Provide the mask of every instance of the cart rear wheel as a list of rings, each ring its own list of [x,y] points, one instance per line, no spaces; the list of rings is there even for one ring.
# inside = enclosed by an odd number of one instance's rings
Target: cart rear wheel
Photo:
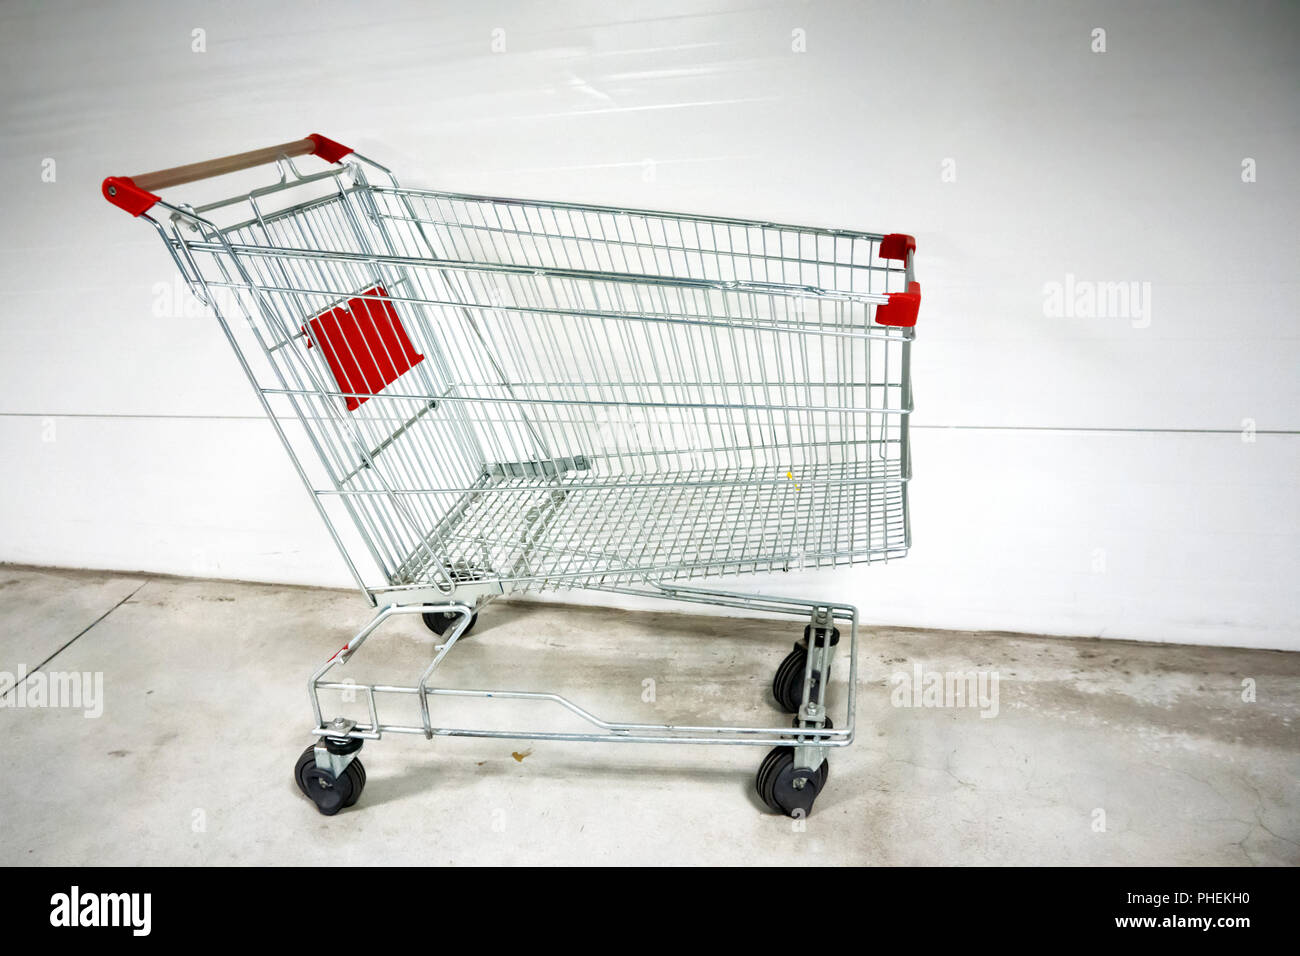
[[[425,624],[431,631],[439,636],[444,636],[461,616],[455,612],[437,611],[423,613],[422,618]],[[471,616],[470,622],[461,636],[462,639],[468,636],[473,629],[477,621],[477,612]]]
[[[344,802],[343,807],[349,807],[353,805],[359,800],[366,783],[366,773],[364,767],[359,759],[354,758],[345,769],[345,774],[352,776],[352,795]]]
[[[793,747],[781,746],[770,751],[760,766],[756,776],[756,788],[761,799],[772,811],[794,817],[807,817],[818,795],[824,787],[829,774],[828,761],[824,760],[816,771],[795,768]]]
[[[796,644],[793,651],[782,661],[773,680],[772,689],[774,698],[783,711],[790,713],[798,713],[802,704],[803,682],[807,661],[807,651],[802,644]],[[814,700],[820,701],[820,672],[814,671],[812,677],[811,695]]]
[[[316,767],[314,748],[312,744],[301,754],[295,766],[295,780],[300,790],[314,802],[319,812],[324,815],[334,815],[344,808],[355,804],[365,784],[365,772],[358,759],[351,760],[342,775],[336,778],[330,771]]]
[[[310,795],[303,776],[305,769],[315,763],[314,745],[309,745],[300,756],[295,767],[294,776],[295,782],[304,795]]]

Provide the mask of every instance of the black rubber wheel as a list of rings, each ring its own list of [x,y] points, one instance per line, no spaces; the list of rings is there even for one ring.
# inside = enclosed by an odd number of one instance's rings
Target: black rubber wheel
[[[792,817],[807,817],[818,795],[824,787],[829,774],[828,761],[824,760],[816,771],[798,770],[794,767],[794,748],[782,746],[770,751],[760,766],[756,776],[756,788],[760,797],[768,808],[777,813]],[[802,780],[802,787],[796,784]]]
[[[314,750],[314,745],[309,745],[300,756],[295,767],[294,776],[295,782],[300,790],[305,795],[310,795],[304,782],[303,772],[307,766],[313,765],[315,761]]]
[[[295,780],[300,790],[314,802],[319,812],[324,815],[333,815],[356,802],[360,795],[359,781],[364,787],[364,768],[351,773],[353,766],[358,764],[357,760],[353,760],[341,777],[336,778],[330,771],[316,767],[314,745],[308,747],[298,759],[295,769]]]
[[[344,802],[343,807],[349,807],[353,805],[359,800],[366,783],[366,773],[364,767],[359,759],[355,758],[345,767],[345,774],[353,776],[353,786],[352,795]]]
[[[803,681],[807,662],[807,652],[802,644],[796,644],[793,651],[782,661],[774,677],[772,687],[773,695],[779,707],[787,713],[798,713],[802,704]],[[820,673],[815,671],[812,676],[811,692],[813,699],[820,700]]]
[[[424,623],[432,632],[441,637],[445,635],[459,618],[459,614],[452,612],[434,611],[422,613],[422,618]],[[477,612],[471,616],[469,624],[462,635],[461,639],[469,636],[477,621]]]

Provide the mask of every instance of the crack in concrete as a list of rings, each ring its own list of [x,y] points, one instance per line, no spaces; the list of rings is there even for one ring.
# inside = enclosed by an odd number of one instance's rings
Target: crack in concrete
[[[15,682],[0,698],[3,699],[14,692],[34,674],[40,671],[51,661],[138,593],[150,582],[146,580],[70,639],[37,665],[26,672],[22,681]]]

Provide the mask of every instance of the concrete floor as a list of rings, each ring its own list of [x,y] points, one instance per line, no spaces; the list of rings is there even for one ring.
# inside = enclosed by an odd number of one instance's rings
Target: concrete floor
[[[1300,741],[1293,726],[1300,697],[1300,654],[1011,635],[868,628],[863,634],[857,742],[832,756],[832,777],[804,828],[763,811],[751,787],[760,749],[613,745],[399,737],[365,745],[368,785],[359,805],[333,818],[322,818],[294,788],[290,768],[309,738],[305,678],[369,617],[356,593],[197,580],[0,566],[0,669],[103,673],[103,716],[88,719],[80,709],[15,707],[16,693],[4,697],[5,762],[0,779],[0,864],[575,863],[652,864],[1300,864]],[[793,624],[537,604],[497,603],[445,663],[447,685],[559,691],[604,717],[684,723],[721,717],[760,724],[780,721],[766,684],[800,628]],[[998,716],[987,720],[974,708],[894,707],[891,674],[995,669],[1000,675]],[[429,655],[432,637],[411,617],[379,631],[339,676],[410,683]],[[434,723],[572,725],[536,704],[434,701]],[[831,701],[844,701],[847,666],[841,662]],[[1254,680],[1255,702],[1242,701],[1243,679]],[[645,680],[655,680],[655,701],[642,701]]]

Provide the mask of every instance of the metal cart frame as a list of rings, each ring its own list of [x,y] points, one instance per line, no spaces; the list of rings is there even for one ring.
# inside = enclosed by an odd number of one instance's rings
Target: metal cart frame
[[[805,816],[826,781],[828,753],[854,740],[859,615],[853,605],[719,590],[683,583],[694,578],[892,560],[908,553],[910,350],[920,297],[910,236],[402,188],[388,169],[316,133],[305,139],[203,163],[103,182],[104,198],[153,225],[195,296],[211,308],[352,576],[376,613],[368,624],[312,674],[308,686],[317,741],[298,758],[294,778],[323,814],[355,804],[366,782],[359,749],[388,733],[548,740],[769,746],[755,782],[773,811]],[[773,677],[773,698],[793,719],[790,727],[685,726],[604,720],[558,693],[444,687],[433,682],[439,666],[494,598],[524,590],[574,587],[788,616],[805,621],[804,634]],[[377,629],[398,615],[419,614],[438,638],[431,662],[412,684],[357,683],[332,679]],[[451,697],[527,701],[559,707],[585,728],[579,731],[495,730],[443,726],[431,716],[430,699]],[[155,191],[273,164],[279,180],[197,206],[163,201]],[[827,707],[832,661],[842,634],[849,640],[848,691],[835,720]],[[328,712],[321,693],[358,694],[365,711],[350,718]],[[393,699],[416,699],[419,722],[384,719]],[[330,164],[307,174],[293,160],[310,154]]]

